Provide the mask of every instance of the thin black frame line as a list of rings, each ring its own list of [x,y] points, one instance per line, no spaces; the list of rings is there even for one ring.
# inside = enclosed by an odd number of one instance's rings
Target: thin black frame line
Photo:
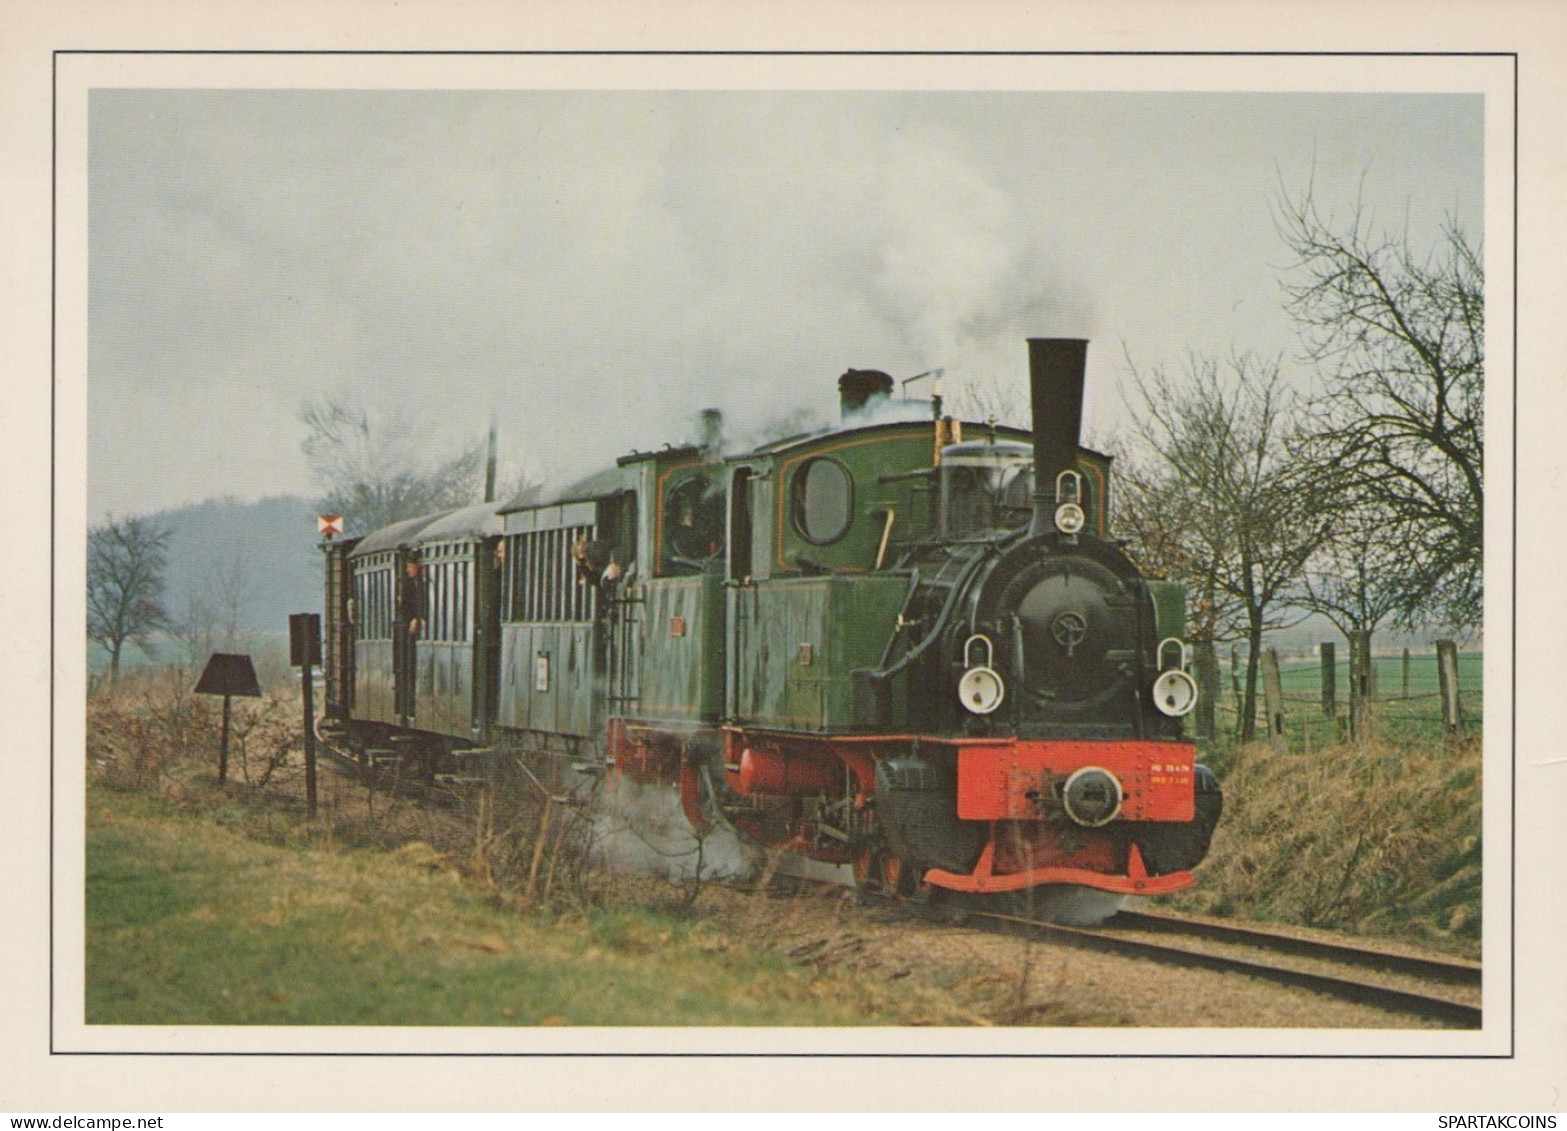
[[[736,51],[716,50],[320,51],[55,49],[52,53],[51,130],[51,286],[50,304],[51,444],[50,678],[49,955],[49,1051],[51,1055],[112,1056],[505,1057],[648,1058],[1017,1059],[1476,1060],[1513,1059],[1516,1055],[1517,1005],[1517,645],[1518,369],[1520,52],[1074,51]],[[179,1052],[57,1049],[55,981],[56,698],[57,642],[58,458],[58,139],[59,60],[62,55],[271,56],[378,56],[759,57],[1083,57],[1496,58],[1512,60],[1513,97],[1512,196],[1512,425],[1511,468],[1513,475],[1509,537],[1511,545],[1510,752],[1511,760],[1509,1038],[1506,1054],[1359,1054],[1011,1053],[981,1054],[851,1053],[465,1052]]]
[[[511,1052],[489,1051],[458,1052],[364,1051],[258,1051],[64,1050],[53,1055],[70,1056],[245,1058],[299,1057],[318,1058],[557,1059],[618,1059],[637,1058],[694,1060],[767,1059],[900,1060],[977,1060],[1130,1059],[1258,1061],[1281,1060],[1430,1060],[1463,1061],[1513,1059],[1513,1053],[1459,1054],[1263,1054],[1241,1053],[1030,1053],[1008,1052],[980,1053],[879,1052],[830,1053],[812,1052],[674,1052],[662,1051],[630,1052]]]
[[[1219,58],[1517,58],[1516,51],[1415,51],[1153,50],[1139,51],[978,49],[918,50],[704,49],[461,49],[439,50],[401,49],[363,50],[333,49],[168,49],[60,48],[55,54],[208,56],[435,57],[762,57],[799,58],[803,57],[1030,58],[1042,57]]]
[[[1516,1052],[1518,981],[1517,971],[1518,763],[1517,712],[1518,628],[1518,445],[1519,395],[1518,379],[1519,359],[1519,241],[1520,59],[1515,53],[1513,59],[1512,233],[1513,239],[1512,286],[1513,313],[1512,324],[1512,486],[1509,534],[1512,552],[1511,577],[1510,733],[1511,750],[1510,873],[1509,1047],[1510,1055]]]
[[[58,438],[57,402],[58,398],[58,193],[59,171],[58,152],[59,52],[51,59],[51,119],[50,348],[50,510],[51,548],[49,573],[50,589],[49,788],[50,799],[49,812],[49,978],[48,1026],[50,1054],[54,1054],[56,1031],[55,939],[56,903],[55,847],[56,843],[56,728],[57,618]]]

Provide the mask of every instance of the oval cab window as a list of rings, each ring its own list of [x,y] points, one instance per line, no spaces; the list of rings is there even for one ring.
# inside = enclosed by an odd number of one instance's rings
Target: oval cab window
[[[793,519],[796,530],[811,543],[823,544],[837,541],[847,532],[852,517],[853,485],[851,476],[843,465],[832,459],[816,458],[804,463],[796,472],[792,481]]]

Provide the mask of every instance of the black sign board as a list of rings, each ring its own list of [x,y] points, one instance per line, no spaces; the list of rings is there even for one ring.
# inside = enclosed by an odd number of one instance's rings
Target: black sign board
[[[319,666],[322,661],[320,614],[302,613],[289,615],[290,643],[290,665],[298,667]]]
[[[231,696],[261,697],[262,693],[251,659],[247,654],[213,653],[195,688],[195,693]]]

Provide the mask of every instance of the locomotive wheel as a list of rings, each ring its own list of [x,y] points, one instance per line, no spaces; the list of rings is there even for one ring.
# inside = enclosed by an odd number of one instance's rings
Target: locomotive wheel
[[[856,856],[852,865],[858,890],[867,893],[886,894],[904,898],[912,893],[912,871],[904,867],[902,860],[880,844],[871,844],[862,849]]]

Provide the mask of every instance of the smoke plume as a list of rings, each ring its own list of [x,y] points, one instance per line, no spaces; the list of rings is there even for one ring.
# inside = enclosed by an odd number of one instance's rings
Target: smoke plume
[[[756,870],[756,852],[731,829],[719,825],[699,835],[684,817],[677,790],[671,786],[643,785],[622,777],[607,783],[594,819],[596,850],[602,863],[620,872],[678,880],[746,878]]]

